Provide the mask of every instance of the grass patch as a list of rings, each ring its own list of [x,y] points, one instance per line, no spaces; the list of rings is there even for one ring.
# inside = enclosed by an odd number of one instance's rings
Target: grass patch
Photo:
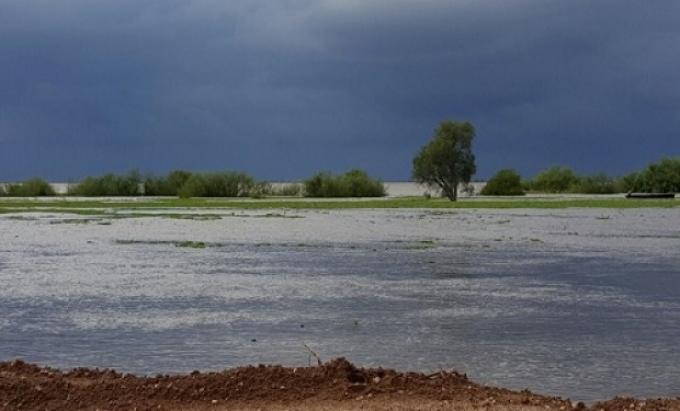
[[[301,210],[308,209],[327,210],[350,209],[524,209],[607,208],[625,209],[630,208],[671,208],[680,206],[680,200],[652,199],[599,198],[595,197],[579,198],[517,198],[461,199],[455,203],[444,199],[425,199],[421,197],[401,197],[384,199],[326,200],[294,199],[265,199],[261,200],[196,198],[184,199],[158,199],[138,201],[122,200],[73,200],[66,198],[43,200],[21,199],[0,199],[0,214],[31,212],[58,212],[85,215],[115,215],[116,210],[127,210],[135,217],[167,217],[171,215],[184,215],[180,213],[156,214],[133,214],[144,210],[197,209],[230,209],[253,210],[281,209]],[[270,217],[283,217],[283,214],[271,213]],[[297,216],[284,216],[289,219]]]

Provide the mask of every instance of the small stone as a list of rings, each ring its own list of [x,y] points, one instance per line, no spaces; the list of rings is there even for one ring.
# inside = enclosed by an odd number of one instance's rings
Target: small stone
[[[380,383],[381,380],[380,377],[377,376],[373,378],[373,383],[377,384]]]
[[[218,402],[218,400],[212,400],[211,403],[213,404],[217,404]]]

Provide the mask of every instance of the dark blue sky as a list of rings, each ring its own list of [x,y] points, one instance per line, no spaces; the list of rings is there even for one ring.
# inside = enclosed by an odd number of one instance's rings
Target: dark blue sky
[[[0,5],[0,181],[40,175],[57,181],[130,168],[159,173],[175,168],[198,170],[242,169],[262,179],[295,179],[322,169],[339,171],[358,166],[385,180],[408,179],[412,157],[441,119],[471,120],[478,129],[475,144],[480,179],[503,167],[515,167],[525,176],[554,164],[570,165],[579,172],[605,171],[616,175],[640,167],[665,155],[680,155],[680,0],[573,0],[552,1],[540,0],[267,0],[1,0]]]

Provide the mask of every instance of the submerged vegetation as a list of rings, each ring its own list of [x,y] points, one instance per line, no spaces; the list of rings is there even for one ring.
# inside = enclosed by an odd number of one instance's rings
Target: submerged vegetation
[[[177,247],[184,248],[188,248],[201,249],[206,248],[206,243],[198,241],[182,241],[180,242],[176,242],[175,245]]]

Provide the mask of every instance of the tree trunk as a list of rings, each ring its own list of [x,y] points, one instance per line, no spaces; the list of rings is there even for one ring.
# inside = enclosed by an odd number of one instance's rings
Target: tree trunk
[[[450,185],[451,184],[446,184],[441,186],[443,192],[450,201],[456,201],[457,199],[457,186],[456,184]]]

